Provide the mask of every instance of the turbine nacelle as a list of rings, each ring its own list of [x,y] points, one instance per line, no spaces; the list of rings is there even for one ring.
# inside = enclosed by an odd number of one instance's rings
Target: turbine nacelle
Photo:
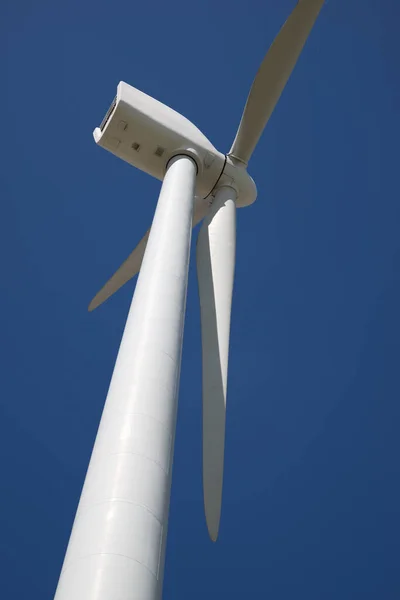
[[[170,159],[179,154],[185,154],[190,156],[196,161],[198,172],[196,187],[196,195],[204,199],[212,196],[217,184],[229,185],[235,188],[238,195],[237,207],[245,206],[255,201],[257,193],[254,182],[240,163],[235,165],[232,159],[219,152],[196,126],[177,112],[153,98],[124,82],[120,82],[117,89],[117,94],[101,124],[93,133],[96,143],[133,166],[162,181]]]

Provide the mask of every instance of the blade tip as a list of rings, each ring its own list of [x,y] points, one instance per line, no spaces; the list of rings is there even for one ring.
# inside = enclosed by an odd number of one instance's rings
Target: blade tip
[[[95,299],[94,299],[89,303],[88,308],[88,312],[92,312],[98,307],[98,303],[95,302]]]
[[[210,514],[206,511],[206,521],[208,533],[211,541],[214,543],[217,541],[219,533],[220,519],[220,512],[219,515],[214,514]]]
[[[218,537],[218,531],[214,532],[210,532],[210,530],[208,530],[210,539],[214,544],[217,541]]]

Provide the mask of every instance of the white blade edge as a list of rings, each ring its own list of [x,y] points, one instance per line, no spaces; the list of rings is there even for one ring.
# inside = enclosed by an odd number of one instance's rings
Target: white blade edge
[[[146,248],[150,230],[149,229],[132,252],[120,267],[101,289],[92,300],[87,309],[91,312],[102,304],[122,287],[126,283],[136,275],[140,270]],[[193,220],[193,228],[199,223],[206,213],[208,206],[205,200],[196,198],[194,215]]]
[[[300,0],[274,40],[261,65],[254,80],[244,109],[239,127],[229,155],[243,163],[247,164],[270,117],[293,70],[324,2],[324,0]]]
[[[132,252],[120,267],[101,289],[92,300],[87,309],[91,312],[103,303],[139,272],[142,262],[150,231],[149,229]]]
[[[226,403],[230,322],[235,260],[236,230],[236,191],[229,187],[223,187],[217,192],[215,200],[200,229],[197,244],[197,269],[201,315],[202,359],[203,431],[203,487],[205,514],[210,538],[215,542],[218,535],[221,510],[223,479],[225,435]]]

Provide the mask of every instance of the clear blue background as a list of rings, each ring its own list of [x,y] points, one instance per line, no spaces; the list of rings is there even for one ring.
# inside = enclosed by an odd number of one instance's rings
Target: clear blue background
[[[238,213],[237,265],[232,326],[225,484],[220,538],[214,546],[209,540],[204,520],[201,481],[201,352],[195,264],[191,263],[164,600],[271,598],[275,600],[397,600],[400,596],[399,549],[400,251],[399,154],[400,110],[398,0],[329,0],[249,166],[260,193],[255,205]],[[1,60],[5,63],[1,96],[1,232],[0,565],[1,597],[5,600],[48,600],[52,599],[134,286],[131,282],[93,315],[85,310],[90,299],[133,248],[151,222],[160,184],[95,146],[91,130],[100,123],[122,79],[175,108],[198,125],[221,151],[229,150],[252,79],[267,48],[294,5],[294,0],[221,0],[156,2],[73,0],[66,2],[7,0],[0,7]]]

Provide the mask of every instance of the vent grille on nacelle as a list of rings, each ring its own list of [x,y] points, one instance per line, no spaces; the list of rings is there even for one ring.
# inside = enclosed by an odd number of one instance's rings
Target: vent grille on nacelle
[[[116,96],[113,101],[104,118],[100,126],[100,130],[103,131],[113,112],[116,106],[117,100],[117,96]]]

